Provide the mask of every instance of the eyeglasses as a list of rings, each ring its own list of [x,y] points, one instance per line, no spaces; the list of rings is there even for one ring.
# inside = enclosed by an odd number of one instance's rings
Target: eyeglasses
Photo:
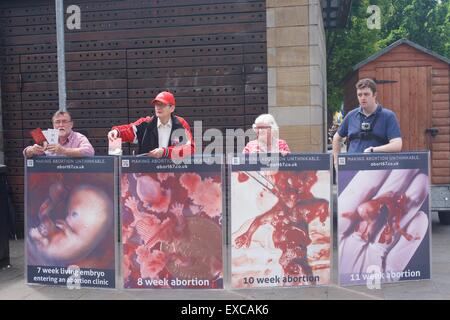
[[[258,125],[258,126],[254,124],[253,127],[252,125],[253,130],[257,131],[258,130],[267,130],[272,128],[272,127],[268,125],[266,126],[262,126]]]
[[[55,120],[54,119],[53,124],[57,125],[60,124],[66,125],[65,124],[72,122],[71,120]]]
[[[158,104],[153,105],[155,106],[155,108],[163,109],[171,107],[171,105],[167,104],[168,105]]]

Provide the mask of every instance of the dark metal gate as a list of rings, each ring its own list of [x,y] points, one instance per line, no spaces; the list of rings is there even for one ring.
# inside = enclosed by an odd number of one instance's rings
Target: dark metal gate
[[[203,129],[249,128],[256,116],[267,111],[266,1],[194,0],[109,0],[77,0],[70,2],[65,0],[65,6],[78,5],[81,10],[81,30],[65,30],[66,70],[68,110],[73,114],[74,129],[87,135],[99,155],[107,153],[106,134],[112,125],[128,122],[153,112],[148,102],[160,91],[167,89],[175,93],[177,101],[176,113],[186,118],[192,126],[194,120],[203,120]],[[58,108],[58,96],[55,13],[53,0],[17,0],[0,2],[1,36],[1,54],[4,64],[2,79],[3,92],[2,96],[6,162],[9,181],[13,189],[13,200],[18,212],[18,229],[20,234],[23,226],[23,148],[32,143],[28,130],[38,127],[47,128],[51,126],[50,117]]]

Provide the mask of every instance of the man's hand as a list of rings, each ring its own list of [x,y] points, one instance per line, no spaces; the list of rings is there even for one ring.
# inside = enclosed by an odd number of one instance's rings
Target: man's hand
[[[333,137],[332,148],[333,158],[333,162],[336,170],[337,170],[338,162],[338,154],[340,153],[341,149],[341,144],[343,140],[343,138],[336,132]]]
[[[46,150],[53,153],[57,155],[66,155],[66,148],[65,148],[58,144],[49,144]]]
[[[157,148],[155,149],[154,149],[148,153],[148,156],[151,157],[156,158],[160,158],[162,157],[164,153],[164,149],[162,148]]]
[[[370,146],[363,151],[366,152],[372,152],[371,149],[373,149],[373,152],[401,152],[402,148],[402,139],[400,138],[395,138],[390,140],[387,144],[375,147]]]
[[[111,141],[113,141],[118,138],[119,134],[119,132],[115,129],[114,129],[108,132],[108,139]]]
[[[44,142],[44,146],[38,145],[39,144],[34,144],[31,148],[30,147],[28,152],[27,152],[29,157],[37,156],[42,155],[44,154],[48,143]]]

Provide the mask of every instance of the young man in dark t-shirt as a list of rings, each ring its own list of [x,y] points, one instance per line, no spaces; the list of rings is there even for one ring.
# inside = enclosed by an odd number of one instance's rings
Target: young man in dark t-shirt
[[[337,156],[341,149],[341,143],[345,137],[348,139],[348,153],[376,152],[400,152],[402,148],[402,140],[398,121],[394,112],[378,104],[376,100],[376,83],[370,79],[361,79],[356,85],[359,107],[348,113],[333,138],[333,153],[335,166],[337,162]]]

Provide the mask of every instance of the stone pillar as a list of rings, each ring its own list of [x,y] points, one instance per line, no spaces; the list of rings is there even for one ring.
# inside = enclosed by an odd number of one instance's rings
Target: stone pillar
[[[320,152],[325,151],[326,109],[326,62],[325,37],[323,25],[321,4],[319,0],[267,0],[267,33],[268,67],[268,101],[269,111],[276,119],[280,127],[280,137],[287,141],[293,152]]]

